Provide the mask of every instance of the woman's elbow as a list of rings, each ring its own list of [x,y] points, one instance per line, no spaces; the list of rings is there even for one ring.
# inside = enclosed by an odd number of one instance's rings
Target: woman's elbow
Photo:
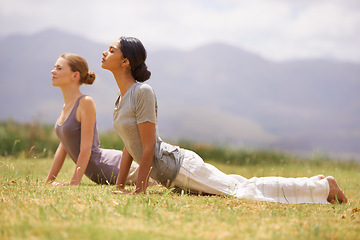
[[[80,149],[80,154],[90,154],[91,156],[92,146],[90,145],[84,145],[86,146],[81,146]]]
[[[148,147],[143,149],[143,155],[149,157],[149,158],[153,158],[155,153],[155,148],[153,147],[149,147],[151,146]]]

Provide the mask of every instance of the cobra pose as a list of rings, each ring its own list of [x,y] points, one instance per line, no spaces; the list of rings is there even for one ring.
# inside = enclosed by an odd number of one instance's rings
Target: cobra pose
[[[69,53],[65,53],[58,58],[52,71],[52,85],[59,87],[62,91],[64,99],[64,105],[59,117],[55,125],[55,131],[60,140],[52,165],[45,182],[57,185],[61,185],[65,183],[54,182],[58,174],[62,167],[67,155],[77,164],[72,178],[69,184],[74,185],[79,184],[84,174],[93,181],[100,184],[115,184],[122,156],[122,151],[109,149],[101,149],[100,145],[96,123],[96,113],[95,104],[92,98],[81,93],[80,88],[81,84],[92,84],[95,79],[95,74],[89,71],[87,61],[78,55]],[[134,184],[136,180],[138,171],[138,164],[134,162],[130,167],[129,174],[124,183],[130,184]]]
[[[308,178],[256,177],[248,179],[239,175],[229,175],[222,172],[215,167],[206,163],[196,153],[163,142],[158,133],[157,126],[157,103],[156,96],[150,85],[143,83],[150,78],[151,74],[146,65],[146,51],[143,45],[138,39],[131,37],[122,37],[112,43],[107,51],[103,51],[102,67],[112,72],[121,93],[115,104],[115,108],[113,116],[113,126],[124,142],[125,146],[116,185],[120,189],[119,193],[145,193],[148,183],[149,175],[166,187],[175,187],[193,192],[220,195],[234,196],[240,198],[264,201],[287,203],[332,203],[336,202],[347,203],[347,198],[333,177],[320,175]],[[124,190],[127,177],[133,160],[139,163],[139,171],[136,183],[136,191],[132,192]]]

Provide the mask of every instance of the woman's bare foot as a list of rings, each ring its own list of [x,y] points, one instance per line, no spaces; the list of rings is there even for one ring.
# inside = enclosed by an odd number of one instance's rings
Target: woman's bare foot
[[[325,176],[320,174],[320,175],[315,176],[320,180],[324,179],[325,177]]]
[[[343,192],[338,185],[334,177],[330,176],[326,177],[326,180],[327,178],[329,184],[330,190],[327,200],[329,202],[333,204],[338,203],[347,203],[347,198]]]

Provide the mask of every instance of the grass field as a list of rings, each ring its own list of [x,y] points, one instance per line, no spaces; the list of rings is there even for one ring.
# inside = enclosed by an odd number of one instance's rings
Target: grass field
[[[0,163],[0,239],[169,239],[330,239],[360,239],[360,165],[355,163],[317,162],[306,161],[282,164],[230,165],[211,162],[226,173],[237,173],[249,178],[253,176],[283,176],[288,177],[311,176],[318,174],[332,175],[336,178],[350,200],[349,204],[341,205],[300,204],[296,205],[250,201],[230,197],[189,195],[184,193],[173,193],[160,186],[150,187],[146,195],[121,195],[113,194],[114,186],[98,186],[84,177],[81,186],[55,186],[42,183],[51,165],[52,159],[1,158]],[[68,182],[71,178],[75,166],[68,158],[57,180]]]

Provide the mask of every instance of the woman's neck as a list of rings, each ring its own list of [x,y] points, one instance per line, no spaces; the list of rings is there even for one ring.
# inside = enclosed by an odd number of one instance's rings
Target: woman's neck
[[[122,72],[113,72],[114,78],[115,78],[121,94],[121,96],[124,96],[128,89],[136,82],[133,76],[130,74],[126,72],[120,71]]]
[[[65,105],[70,104],[80,97],[83,94],[80,91],[79,87],[63,87],[61,88],[64,100]]]

